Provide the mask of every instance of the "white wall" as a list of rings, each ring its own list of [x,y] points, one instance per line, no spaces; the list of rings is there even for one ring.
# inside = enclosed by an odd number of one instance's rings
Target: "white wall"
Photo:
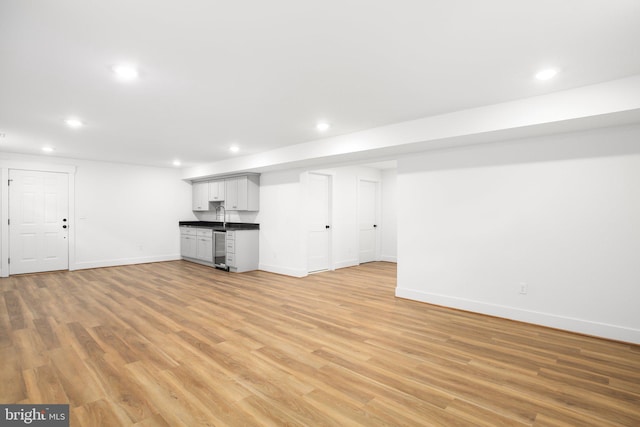
[[[0,152],[3,167],[11,167],[12,162],[39,164],[61,164],[75,166],[75,218],[71,218],[70,227],[74,227],[75,247],[75,262],[70,259],[70,269],[75,269],[179,259],[179,236],[178,221],[195,219],[191,210],[191,186],[180,179],[180,171],[173,169],[57,158],[44,156],[24,156]]]
[[[76,268],[159,261],[180,258],[178,221],[195,219],[191,209],[191,186],[180,179],[180,172],[174,169],[91,162],[77,162],[76,185]]]
[[[397,262],[397,202],[396,195],[397,169],[384,169],[382,172],[382,186],[381,195],[382,201],[381,214],[381,261]]]
[[[260,223],[260,269],[273,272],[301,277],[307,275],[307,228],[305,208],[306,193],[305,176],[309,171],[294,169],[289,171],[265,173],[261,175],[260,197],[260,211],[255,220]],[[332,208],[331,227],[331,265],[333,269],[358,265],[357,191],[359,178],[381,182],[382,178],[380,170],[366,167],[340,167],[313,171],[319,173],[330,175],[332,180],[331,203]]]
[[[397,296],[630,342],[640,343],[640,150],[640,126],[629,126],[427,153],[400,159],[398,165],[398,250],[399,262]],[[528,285],[528,294],[519,294],[522,281]]]
[[[260,184],[260,209],[256,221],[260,223],[259,246],[259,269],[276,273],[300,277],[307,275],[306,262],[306,247],[303,241],[303,196],[300,181],[300,169],[280,172],[266,173],[261,175]]]

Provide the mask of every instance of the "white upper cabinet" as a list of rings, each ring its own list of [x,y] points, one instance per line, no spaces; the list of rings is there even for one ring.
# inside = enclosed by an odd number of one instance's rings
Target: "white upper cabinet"
[[[239,211],[259,211],[259,175],[248,175],[229,178],[225,179],[225,209]]]
[[[192,185],[192,211],[209,211],[209,182],[194,182]]]
[[[242,206],[241,206],[238,200],[238,184],[239,180],[236,176],[235,178],[225,179],[225,189],[226,193],[225,208],[227,210],[247,210]]]
[[[239,211],[259,211],[259,175],[243,175],[209,181],[195,182],[192,183],[193,198],[192,199],[192,211],[210,211],[209,202],[224,202],[224,206],[226,210]]]
[[[225,201],[225,180],[215,180],[209,182],[209,190],[208,188],[209,193],[208,200],[212,202]]]

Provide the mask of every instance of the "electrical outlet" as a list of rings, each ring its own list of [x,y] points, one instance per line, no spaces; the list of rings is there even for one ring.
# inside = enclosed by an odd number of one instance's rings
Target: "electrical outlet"
[[[528,292],[528,287],[527,283],[523,282],[522,281],[519,285],[519,293],[522,294],[527,294]]]

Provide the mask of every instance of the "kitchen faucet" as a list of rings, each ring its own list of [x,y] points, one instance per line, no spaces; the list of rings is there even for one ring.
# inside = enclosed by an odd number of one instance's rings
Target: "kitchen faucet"
[[[223,227],[226,227],[226,211],[225,207],[221,204],[215,208],[216,218],[218,214],[218,209],[222,209],[222,217]]]

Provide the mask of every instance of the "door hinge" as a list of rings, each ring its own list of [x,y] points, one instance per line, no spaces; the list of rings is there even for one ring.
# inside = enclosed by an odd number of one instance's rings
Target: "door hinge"
[[[10,219],[8,219],[8,225],[10,225]]]
[[[8,264],[10,264],[10,258],[8,258]]]
[[[12,179],[8,179],[8,185],[10,185],[10,183],[14,180]]]

